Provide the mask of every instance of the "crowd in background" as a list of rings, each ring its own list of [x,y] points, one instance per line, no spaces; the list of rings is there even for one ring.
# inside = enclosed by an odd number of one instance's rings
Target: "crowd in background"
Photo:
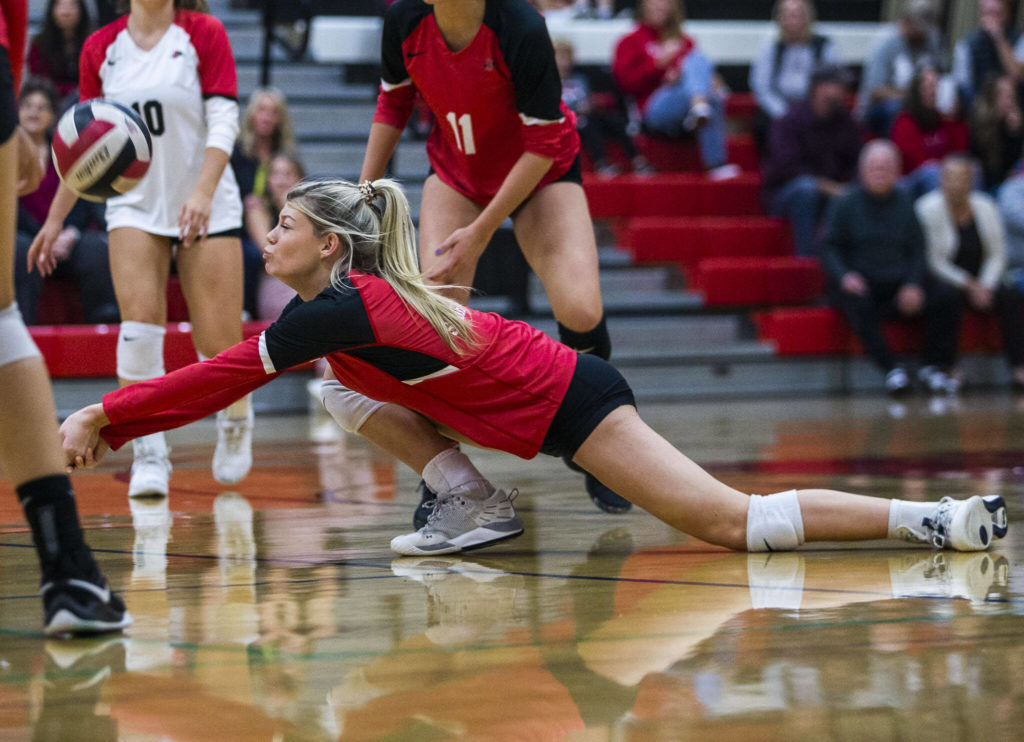
[[[1024,390],[1024,345],[1020,331],[1020,297],[1024,289],[1024,173],[1020,172],[1024,137],[1024,36],[1012,21],[1006,0],[978,0],[979,26],[952,43],[942,38],[933,0],[909,0],[866,61],[856,87],[835,42],[816,30],[815,6],[810,0],[778,0],[773,8],[774,32],[764,41],[749,70],[749,84],[756,106],[750,128],[762,165],[765,211],[791,223],[795,255],[819,258],[828,277],[830,298],[842,309],[896,394],[909,388],[908,375],[887,350],[879,327],[886,317],[924,314],[939,335],[954,333],[964,306],[999,315],[1015,387]],[[575,112],[585,153],[598,175],[612,177],[628,170],[645,176],[656,171],[637,146],[636,136],[694,139],[709,178],[734,178],[741,170],[728,159],[725,103],[730,92],[695,38],[687,33],[684,0],[530,0],[550,19],[636,17],[636,28],[619,40],[605,70],[576,67],[572,42],[556,36],[554,44],[566,104]],[[246,311],[252,317],[275,317],[287,294],[261,271],[260,246],[288,188],[305,175],[286,102],[279,90],[259,89],[250,96],[232,162],[242,192],[245,213]],[[77,98],[78,54],[93,25],[85,0],[48,0],[40,31],[31,39],[20,113],[44,160],[54,121]],[[102,211],[83,202],[68,218],[58,254],[64,276],[78,279],[86,321],[116,321],[116,305],[111,302]],[[920,379],[933,391],[954,391],[959,384],[954,350],[939,352],[929,345]],[[49,164],[44,188],[20,201],[19,244],[28,243],[52,196],[57,177]],[[41,278],[19,271],[19,302],[31,322],[41,293]],[[892,185],[872,188],[864,178],[879,162],[896,173]],[[881,231],[876,227],[914,222],[915,229]],[[868,215],[877,229],[866,230],[859,219]],[[864,149],[873,140],[887,146]]]

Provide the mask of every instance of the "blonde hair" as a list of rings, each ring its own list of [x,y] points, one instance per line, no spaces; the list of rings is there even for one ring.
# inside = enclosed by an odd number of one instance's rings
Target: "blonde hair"
[[[303,180],[290,190],[287,197],[287,204],[304,215],[312,222],[314,234],[319,238],[329,234],[337,235],[346,249],[331,270],[331,284],[337,288],[343,288],[343,281],[352,269],[384,279],[393,287],[405,304],[429,322],[451,350],[462,354],[466,345],[473,343],[474,335],[464,307],[438,291],[459,287],[426,285],[418,264],[415,236],[408,200],[396,182],[389,179],[374,180],[368,187],[373,197],[369,199],[359,185],[339,179]]]
[[[686,19],[685,7],[682,0],[670,0],[670,16],[666,25],[658,30],[661,34],[662,38],[681,38],[683,35],[682,26]],[[639,16],[642,21],[646,20],[646,0],[641,0]]]
[[[239,135],[239,145],[242,152],[249,157],[255,156],[255,134],[253,121],[256,109],[263,98],[270,98],[274,103],[278,118],[277,128],[272,138],[271,149],[274,154],[286,153],[290,154],[295,151],[296,143],[293,123],[285,97],[279,89],[272,87],[260,87],[252,92],[242,118]]]

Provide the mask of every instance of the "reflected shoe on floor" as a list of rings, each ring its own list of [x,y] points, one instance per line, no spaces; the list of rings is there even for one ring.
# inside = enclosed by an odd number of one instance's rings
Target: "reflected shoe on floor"
[[[901,367],[895,367],[886,374],[885,381],[885,387],[886,391],[890,396],[897,397],[903,396],[910,393],[912,388],[909,377],[905,369]]]
[[[1004,556],[985,553],[947,553],[943,552],[902,556],[890,559],[890,579],[894,597],[910,597],[921,596],[934,597],[965,598],[977,606],[991,600],[997,603],[1004,597],[1009,583],[1009,562]]]
[[[132,624],[132,619],[119,596],[112,592],[106,584],[101,586],[80,579],[63,579],[43,584],[40,591],[44,605],[44,631],[48,636],[69,635],[83,635],[118,631]]]
[[[248,473],[252,465],[252,432],[254,424],[253,411],[251,405],[247,417],[239,419],[229,419],[225,410],[217,414],[218,439],[212,462],[212,471],[214,479],[222,485],[234,484],[242,480]]]
[[[169,483],[172,467],[163,433],[159,433],[140,437],[133,441],[134,458],[132,463],[128,497],[155,496],[167,496],[169,492]]]
[[[133,547],[133,577],[163,577],[166,572],[167,560],[166,551],[173,519],[169,509],[169,501],[167,497],[140,497],[129,500],[135,537]]]
[[[929,544],[938,549],[950,549],[958,551],[980,551],[988,548],[992,541],[1004,537],[1009,529],[1004,499],[996,494],[984,497],[974,496],[960,501],[947,496],[937,503],[931,515],[922,519],[920,524],[912,527],[904,525],[897,529],[898,536],[911,543]]]
[[[215,528],[218,538],[217,554],[220,559],[232,563],[250,563],[256,555],[256,547],[254,535],[254,519],[252,506],[242,495],[232,492],[219,494],[214,501],[213,511]]]
[[[960,378],[954,374],[948,374],[934,366],[925,366],[918,370],[918,379],[929,393],[939,395],[943,394],[954,395],[958,393],[960,388]]]
[[[415,532],[395,537],[391,542],[391,548],[395,553],[411,556],[454,553],[485,546],[523,534],[523,524],[516,514],[512,503],[517,493],[515,489],[510,497],[502,490],[495,490],[486,498],[481,497],[477,487],[470,485],[474,490],[463,492],[461,487],[437,498],[424,526]]]
[[[602,483],[590,473],[585,473],[585,483],[586,489],[593,503],[602,511],[612,514],[619,514],[627,512],[632,508],[632,503],[619,495]]]

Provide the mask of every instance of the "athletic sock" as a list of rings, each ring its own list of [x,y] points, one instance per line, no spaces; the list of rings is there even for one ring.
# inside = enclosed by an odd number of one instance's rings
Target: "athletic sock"
[[[935,511],[936,503],[930,502],[917,502],[895,499],[891,501],[888,525],[888,538],[901,538],[897,530],[901,527],[908,527],[916,532],[920,530],[923,519],[931,516]]]
[[[425,466],[422,476],[427,486],[436,493],[440,495],[448,492],[456,488],[478,483],[481,496],[486,497],[490,495],[493,489],[489,482],[477,469],[468,457],[458,448],[452,447],[438,454]]]
[[[31,528],[33,539],[40,562],[43,583],[63,578],[75,578],[101,584],[102,578],[89,548],[84,539],[69,478],[65,474],[47,476],[24,483],[16,488],[19,501]]]
[[[606,360],[610,359],[611,349],[611,342],[606,323],[606,317],[602,316],[598,324],[590,330],[585,332],[578,332],[570,329],[558,322],[558,328],[559,338],[562,343],[581,353],[591,354]]]

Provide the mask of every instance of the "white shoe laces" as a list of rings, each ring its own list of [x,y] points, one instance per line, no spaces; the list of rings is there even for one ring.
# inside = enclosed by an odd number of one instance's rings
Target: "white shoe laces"
[[[941,499],[933,516],[923,520],[923,524],[927,527],[931,529],[931,542],[934,547],[938,549],[943,549],[945,545],[952,517],[952,513],[954,502],[953,498],[945,497]]]

